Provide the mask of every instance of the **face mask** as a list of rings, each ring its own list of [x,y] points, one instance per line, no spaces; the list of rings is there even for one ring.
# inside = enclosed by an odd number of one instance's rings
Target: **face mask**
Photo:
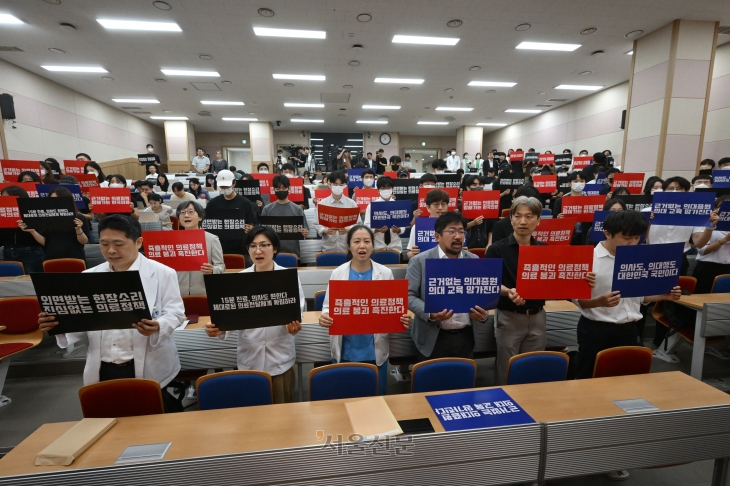
[[[380,190],[380,194],[383,199],[390,199],[392,195],[393,192],[392,189],[382,189],[384,190]]]
[[[259,173],[262,174],[268,174],[268,170],[263,169],[265,170],[260,170]]]
[[[288,191],[275,191],[275,194],[278,200],[283,200],[287,198],[288,196]]]
[[[148,153],[153,153],[154,149],[152,148],[147,148]]]
[[[695,186],[695,189],[704,188],[709,188],[709,186],[705,184],[699,184]]]
[[[343,194],[345,186],[331,186],[332,194],[337,196],[341,196]]]
[[[109,186],[111,188],[122,188],[125,186],[121,183],[110,183]]]
[[[41,169],[41,176],[45,176],[47,173],[47,171],[43,169]]]
[[[455,152],[451,152],[452,157],[453,156],[457,154]]]
[[[438,170],[437,168],[436,172],[437,174],[444,173],[444,171],[442,170]]]
[[[572,183],[571,186],[571,190],[574,192],[580,192],[584,189],[585,185],[585,183],[579,182],[575,183]]]
[[[483,187],[481,186],[478,186],[474,187],[470,187],[469,190],[472,191],[482,191],[483,189]]]
[[[280,153],[276,154],[280,157],[282,156],[282,153]]]
[[[708,170],[713,169],[709,166],[702,166],[701,165],[700,170]]]
[[[284,175],[288,178],[292,178],[296,176],[295,175],[288,173],[287,173]]]
[[[465,155],[464,158],[466,160],[468,160],[470,158],[469,155]]]
[[[88,170],[88,172],[86,173],[96,175],[98,176],[98,172],[94,170]]]
[[[232,187],[227,187],[229,188],[221,188],[221,193],[226,196],[228,196],[232,194],[234,190],[233,189]]]
[[[730,170],[730,165],[726,165],[726,166],[719,168],[722,170]]]
[[[670,193],[678,192],[680,192],[675,189],[671,190],[667,190],[666,192],[672,192]]]
[[[363,182],[364,186],[369,188],[373,186],[374,180],[370,178],[366,179],[363,179]]]
[[[568,175],[567,173],[563,172],[561,173],[557,173],[558,177],[567,177]]]
[[[433,189],[437,186],[433,185],[424,185],[423,188],[432,189]]]
[[[663,192],[663,190],[661,189],[652,189],[651,192],[651,194],[653,194],[657,192]]]

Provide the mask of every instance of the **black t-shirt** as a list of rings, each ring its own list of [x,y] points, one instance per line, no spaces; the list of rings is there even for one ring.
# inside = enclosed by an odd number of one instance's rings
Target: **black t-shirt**
[[[258,221],[257,214],[259,213],[254,208],[252,203],[246,198],[240,195],[236,195],[233,199],[227,200],[222,194],[209,201],[206,207],[206,211],[213,209],[230,210],[238,210],[242,211],[244,221],[248,224],[258,225]],[[247,255],[243,247],[243,240],[237,240],[221,239],[221,245],[224,253],[235,253]]]
[[[386,167],[385,167],[379,164],[386,164],[387,166],[388,160],[384,157],[377,157],[375,158],[376,164],[376,174],[381,174],[385,172]]]
[[[492,228],[492,244],[502,240],[513,234],[513,229],[510,217],[506,217],[501,219],[494,224]]]
[[[33,237],[30,232],[25,232],[18,228],[4,228],[0,230],[0,246],[8,248],[38,247],[41,246]]]
[[[487,248],[485,258],[503,258],[502,285],[508,288],[515,288],[516,284],[518,268],[519,246],[513,234],[506,238],[501,240]],[[501,296],[497,308],[501,310],[512,311],[526,309],[531,309],[538,310],[544,307],[545,300],[526,300],[525,305],[517,307],[507,296]],[[531,237],[530,242],[530,246],[546,246],[546,244]]]
[[[53,230],[42,233],[45,239],[44,254],[44,261],[47,260],[62,258],[76,258],[86,261],[84,249],[84,245],[78,242],[75,228],[68,230]],[[88,238],[91,228],[89,221],[82,216],[77,215],[78,219],[82,221],[82,230]]]

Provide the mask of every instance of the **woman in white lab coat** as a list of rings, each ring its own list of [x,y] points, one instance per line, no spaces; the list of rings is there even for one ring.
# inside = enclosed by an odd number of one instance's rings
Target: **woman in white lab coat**
[[[294,335],[301,331],[301,318],[285,325],[265,327],[238,331],[237,366],[239,370],[255,370],[262,371],[271,374],[274,398],[273,403],[286,403],[291,401],[295,383],[294,363],[296,355]],[[250,257],[254,264],[240,273],[287,270],[273,262],[279,248],[279,238],[271,228],[257,225],[248,232],[244,241],[244,247],[248,249]],[[228,338],[228,332],[224,332],[217,328],[214,323],[208,323],[205,329],[209,337],[216,337],[222,340]],[[306,302],[301,282],[299,282],[299,290],[301,311],[305,312]]]
[[[201,295],[206,294],[203,274],[221,274],[225,272],[225,266],[221,244],[218,236],[205,231],[205,239],[208,258],[208,263],[202,265],[199,271],[177,272],[177,277],[181,295]],[[181,229],[190,230],[195,230],[199,229],[205,216],[205,211],[196,201],[183,201],[177,207],[176,214]]]

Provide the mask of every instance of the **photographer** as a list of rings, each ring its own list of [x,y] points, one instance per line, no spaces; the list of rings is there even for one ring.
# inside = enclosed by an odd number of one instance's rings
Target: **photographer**
[[[352,168],[352,157],[350,151],[346,148],[342,148],[338,155],[332,160],[332,164],[333,170],[343,170]]]

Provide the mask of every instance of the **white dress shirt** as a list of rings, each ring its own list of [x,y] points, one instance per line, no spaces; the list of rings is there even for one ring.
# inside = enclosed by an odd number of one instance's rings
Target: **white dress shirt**
[[[704,231],[705,227],[678,226],[670,225],[659,225],[651,224],[647,239],[647,243],[652,244],[675,243],[680,242],[684,244],[684,251],[685,253],[691,249],[691,246],[689,240],[693,233]]]
[[[338,233],[334,235],[326,234],[328,227],[319,224],[318,213],[318,207],[322,205],[334,207],[353,208],[358,207],[357,203],[353,200],[343,195],[337,200],[331,195],[320,201],[315,211],[315,228],[317,232],[322,238],[322,244],[321,251],[336,251],[345,252],[348,250],[347,245],[347,234],[342,234]],[[345,229],[349,230],[350,226]]]
[[[624,324],[640,320],[642,316],[640,309],[644,297],[636,297],[632,298],[621,298],[618,305],[614,307],[596,307],[588,309],[581,308],[577,299],[573,301],[580,309],[582,315],[590,320],[619,324]],[[592,299],[611,293],[615,260],[615,256],[610,254],[601,241],[594,249],[593,267],[592,272],[596,274],[596,282],[591,294]]]
[[[101,331],[101,345],[100,349],[101,355],[101,361],[118,364],[127,362],[134,359],[133,350],[133,341],[134,333],[139,331],[132,327],[130,322],[130,329],[105,330]],[[128,271],[140,271],[141,261],[139,255]],[[109,272],[113,271],[109,265]]]
[[[401,233],[399,234],[394,232],[390,229],[388,230],[391,235],[390,245],[385,243],[385,233],[375,233],[374,250],[394,250],[402,253],[402,247],[401,234],[405,231],[405,227],[400,228]],[[371,208],[372,204],[368,204],[364,217],[363,224],[372,229],[378,229],[373,227],[371,223]],[[395,196],[391,196],[390,201],[396,201]],[[376,202],[389,202],[381,198],[381,199]]]
[[[454,313],[451,318],[440,322],[441,329],[448,330],[462,329],[463,328],[471,325],[471,321],[470,317],[468,313]],[[438,253],[440,259],[449,258],[442,250],[438,245]],[[462,258],[461,251],[458,258]]]
[[[704,247],[698,249],[698,255],[696,259],[698,261],[702,261],[710,263],[730,264],[730,243],[725,243],[717,250],[708,254],[704,253],[709,245],[717,242],[725,237],[729,232],[715,230],[713,231],[709,241]]]

